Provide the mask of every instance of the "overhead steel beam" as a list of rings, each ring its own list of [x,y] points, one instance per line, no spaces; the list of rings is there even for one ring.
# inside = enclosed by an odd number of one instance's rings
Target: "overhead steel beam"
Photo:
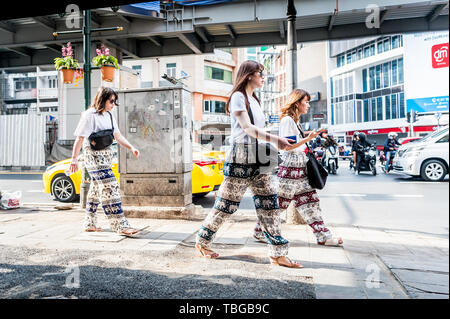
[[[387,10],[383,10],[380,15],[379,25],[381,26],[386,19],[389,15],[391,12],[392,11],[385,9]]]
[[[335,9],[333,13],[330,18],[328,26],[328,31],[331,31],[335,22],[338,12],[336,9]]]
[[[202,27],[195,27],[195,31],[198,36],[204,41],[202,42],[208,43],[212,41],[210,39],[211,37],[207,31],[206,28]]]
[[[61,48],[56,46],[57,45],[45,45],[45,47],[55,52],[60,53],[61,53]]]
[[[230,36],[231,36],[231,38],[235,40],[236,38],[237,40],[237,35],[233,28],[230,24],[227,24],[226,27]]]
[[[36,22],[45,27],[51,31],[55,31],[56,29],[56,23],[48,18],[44,17],[33,17],[32,19]]]
[[[136,53],[136,40],[134,40],[134,47],[133,49],[129,48],[130,41],[133,41],[133,39],[129,39],[131,40],[126,42],[128,42],[126,46],[118,43],[118,42],[111,40],[108,39],[108,38],[104,38],[103,37],[102,42],[119,50],[132,57],[133,58],[138,59],[142,58]]]
[[[162,39],[160,37],[154,36],[149,36],[148,39],[152,42],[159,47],[161,47],[163,44]]]
[[[121,20],[127,24],[131,24],[132,23],[132,19],[126,17],[122,14],[120,13],[116,13],[116,16]]]
[[[18,54],[23,55],[21,56],[31,57],[33,53],[30,49],[24,48],[6,48],[9,50]]]
[[[201,45],[200,41],[196,38],[195,34],[190,34],[180,33],[176,35],[180,40],[196,54],[202,54],[203,52],[201,49]]]
[[[102,22],[103,22],[99,15],[94,12],[91,11],[91,23],[97,28],[102,26]]]
[[[449,3],[445,3],[447,4],[441,4],[436,6],[427,17],[428,22],[431,22],[435,20],[449,5]]]
[[[0,30],[8,32],[12,34],[16,33],[16,31],[14,27],[9,23],[8,22],[4,22],[0,21]]]
[[[285,21],[280,21],[279,23],[280,31],[280,35],[281,39],[285,40],[286,38],[286,32]]]

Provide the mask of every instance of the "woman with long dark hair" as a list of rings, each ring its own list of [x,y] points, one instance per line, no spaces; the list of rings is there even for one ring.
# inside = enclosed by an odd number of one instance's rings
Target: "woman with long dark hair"
[[[231,150],[227,153],[224,168],[224,180],[219,188],[214,207],[207,216],[196,236],[196,247],[205,258],[219,258],[218,254],[211,250],[210,246],[218,230],[229,217],[238,209],[240,202],[248,187],[251,188],[258,218],[262,226],[264,235],[268,244],[271,264],[293,268],[302,268],[300,264],[287,258],[288,248],[288,241],[281,236],[281,224],[278,205],[277,190],[271,174],[261,174],[260,168],[251,158],[252,149],[257,146],[250,139],[255,138],[261,141],[273,142],[280,149],[288,149],[290,144],[288,139],[269,134],[264,131],[265,119],[258,98],[254,92],[256,88],[261,88],[264,82],[264,66],[254,61],[246,61],[240,66],[233,90],[226,106],[226,111],[231,117],[231,137],[232,145]],[[253,125],[249,115],[249,110],[253,116]]]
[[[102,149],[98,150],[94,149],[95,144],[89,141],[91,134],[107,130],[112,130],[114,138],[118,143],[132,152],[136,158],[139,157],[139,151],[135,148],[121,135],[116,121],[111,112],[115,105],[118,105],[118,95],[113,89],[105,87],[100,87],[90,108],[83,113],[74,134],[77,137],[74,143],[72,155],[72,159],[69,171],[72,173],[78,171],[78,154],[83,145],[84,164],[91,178],[91,181],[86,203],[86,216],[84,226],[85,232],[97,232],[102,230],[97,225],[96,211],[100,202],[113,231],[125,236],[134,236],[139,230],[130,227],[122,209],[119,185],[112,171],[112,162],[114,153],[110,145]]]
[[[279,135],[282,137],[291,137],[295,136],[298,143],[294,144],[291,149],[282,153],[282,162],[279,167],[277,175],[279,179],[279,183],[278,196],[280,208],[283,214],[292,201],[295,207],[305,221],[312,229],[319,245],[341,246],[343,242],[342,238],[334,238],[329,230],[324,224],[319,203],[319,198],[317,192],[309,185],[306,168],[306,163],[308,159],[305,152],[307,143],[317,137],[321,132],[312,131],[308,136],[304,137],[303,130],[299,121],[300,115],[308,113],[310,97],[309,93],[301,89],[295,89],[289,95],[285,106],[281,108]],[[258,222],[254,234],[255,238],[263,241],[263,236]]]

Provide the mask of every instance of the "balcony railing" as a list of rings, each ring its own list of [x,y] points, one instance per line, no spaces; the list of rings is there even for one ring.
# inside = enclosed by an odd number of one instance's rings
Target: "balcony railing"
[[[58,89],[56,88],[41,88],[43,89],[39,89],[39,97],[40,99],[51,98],[57,98],[58,96]]]
[[[231,120],[229,116],[215,113],[204,113],[202,117],[202,122],[206,124],[230,124],[231,122]]]

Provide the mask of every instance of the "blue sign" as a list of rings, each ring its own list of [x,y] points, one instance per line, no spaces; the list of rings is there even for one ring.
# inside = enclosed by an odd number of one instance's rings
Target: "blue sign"
[[[411,110],[421,112],[426,112],[449,111],[449,96],[441,96],[439,97],[434,97],[415,99],[408,99],[406,102],[407,110],[408,114]]]
[[[280,119],[278,115],[270,115],[269,118],[269,123],[279,123],[280,121]]]

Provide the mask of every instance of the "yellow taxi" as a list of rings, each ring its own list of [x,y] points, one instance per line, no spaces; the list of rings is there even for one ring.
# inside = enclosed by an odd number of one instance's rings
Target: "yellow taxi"
[[[57,162],[47,168],[42,176],[44,188],[44,192],[53,195],[56,200],[63,202],[71,202],[75,200],[80,193],[82,174],[82,154],[79,158],[81,165],[78,171],[68,176],[64,172],[69,169],[71,160],[67,159]],[[208,156],[204,148],[200,148],[200,152],[193,151],[192,189],[193,196],[204,196],[210,192],[218,189],[223,180],[223,162],[219,158]],[[115,154],[112,165],[112,171],[119,182],[120,175],[118,170],[117,143],[112,144]],[[215,153],[208,153],[210,156]]]

